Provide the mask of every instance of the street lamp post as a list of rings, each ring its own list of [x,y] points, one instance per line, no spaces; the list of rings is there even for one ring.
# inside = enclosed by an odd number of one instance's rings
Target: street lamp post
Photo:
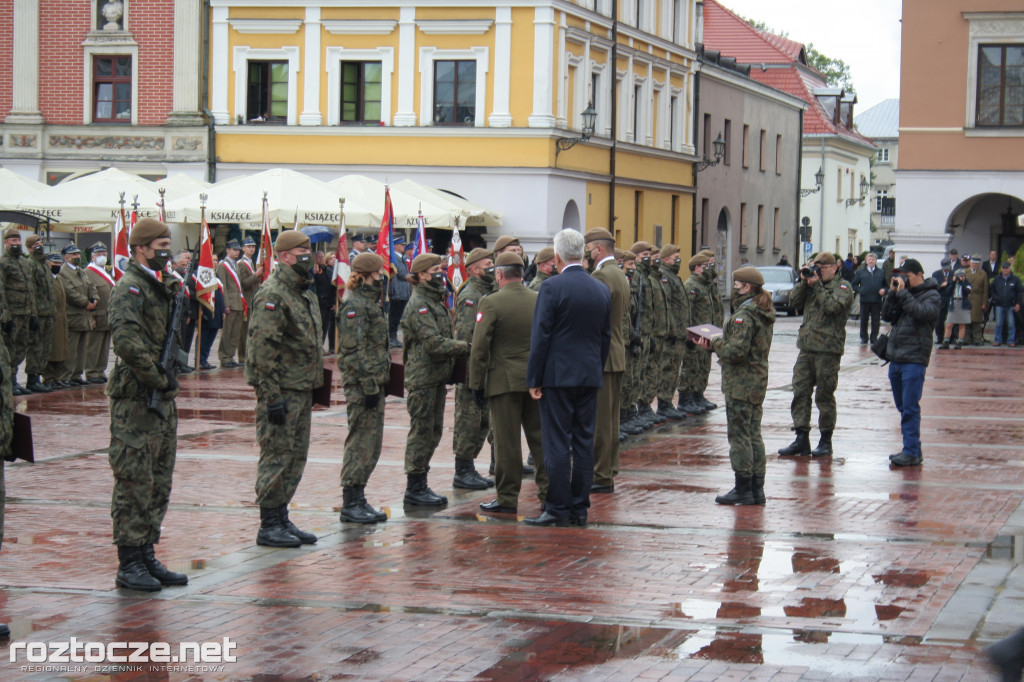
[[[851,206],[859,202],[861,206],[863,206],[870,186],[868,180],[862,176],[859,186],[860,192],[859,198],[853,198],[846,200],[846,206]]]
[[[693,169],[694,173],[698,173],[710,167],[718,165],[724,157],[726,145],[725,141],[720,133],[716,139],[712,142],[714,156],[714,160],[711,160],[705,155],[704,159],[694,164]]]
[[[822,168],[819,168],[819,171],[814,174],[815,181],[816,185],[814,189],[800,189],[800,197],[806,197],[821,190],[823,184],[824,174]]]
[[[560,152],[570,149],[580,142],[588,142],[591,138],[595,130],[597,112],[591,101],[585,110],[580,114],[583,121],[583,127],[579,137],[571,138],[559,138],[556,142],[556,159]]]

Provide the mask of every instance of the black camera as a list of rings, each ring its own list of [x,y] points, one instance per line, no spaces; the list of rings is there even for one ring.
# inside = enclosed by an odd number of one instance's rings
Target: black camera
[[[909,287],[909,281],[907,277],[903,275],[894,275],[892,280],[891,285],[894,289],[896,286],[896,281],[902,281],[904,287]]]
[[[811,264],[813,265],[803,267],[800,271],[800,275],[802,278],[809,279],[813,277],[821,278],[821,272],[820,267],[816,264]]]

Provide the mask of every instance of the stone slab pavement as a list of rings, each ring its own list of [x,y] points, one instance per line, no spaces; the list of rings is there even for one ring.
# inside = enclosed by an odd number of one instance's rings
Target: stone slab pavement
[[[444,439],[432,463],[431,486],[451,499],[447,509],[403,510],[403,455],[408,422],[403,399],[388,399],[383,454],[365,494],[372,503],[389,511],[389,522],[368,528],[338,522],[340,465],[347,426],[342,392],[336,384],[332,407],[315,409],[310,460],[291,510],[293,520],[321,536],[318,544],[293,550],[257,547],[253,485],[258,454],[253,421],[254,398],[240,370],[217,370],[182,377],[178,455],[173,493],[158,553],[172,569],[188,572],[191,584],[149,595],[115,589],[116,552],[110,541],[107,401],[100,386],[19,398],[18,410],[33,417],[37,463],[8,465],[6,542],[0,555],[0,622],[10,622],[13,639],[0,647],[0,680],[853,680],[992,680],[982,648],[1024,626],[1024,354],[1008,347],[937,351],[928,372],[923,410],[925,464],[918,469],[890,469],[887,456],[900,448],[899,417],[892,405],[886,372],[850,327],[841,376],[834,458],[768,458],[765,508],[716,506],[713,497],[731,486],[724,408],[632,438],[623,444],[623,469],[614,494],[594,496],[588,529],[530,528],[520,518],[538,513],[535,485],[524,484],[518,519],[482,516],[477,505],[494,494],[452,490],[451,391]],[[234,662],[45,662],[42,650],[73,638],[79,643],[166,642],[178,654],[180,643],[233,643]],[[790,379],[799,319],[779,318],[774,341],[763,431],[770,454],[790,441]],[[716,365],[707,397],[723,405]]]

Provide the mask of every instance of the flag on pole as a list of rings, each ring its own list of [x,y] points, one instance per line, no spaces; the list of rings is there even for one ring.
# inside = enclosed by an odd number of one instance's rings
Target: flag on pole
[[[138,220],[138,212],[134,207],[130,215],[130,221],[128,231],[129,237],[131,231],[135,226]]]
[[[452,289],[449,295],[449,307],[451,308],[454,304],[454,298],[464,282],[469,278],[464,264],[465,256],[460,234],[458,219],[456,219],[452,232],[451,242],[449,246],[448,257],[447,277]]]
[[[335,254],[335,261],[332,279],[333,285],[338,289],[344,289],[347,281],[351,272],[344,219],[344,214],[342,214],[341,224],[338,242]]]
[[[271,235],[269,213],[269,205],[266,196],[264,196],[263,203],[263,219],[260,249],[258,256],[257,265],[263,265],[262,281],[266,281],[274,270],[273,250],[273,243]]]
[[[385,272],[390,272],[391,255],[394,251],[394,222],[393,209],[389,189],[386,185],[385,188],[385,204],[384,213],[378,236],[378,242],[376,254],[382,257],[384,261],[383,266]]]
[[[411,259],[413,259],[420,254],[428,252],[425,230],[425,219],[420,209],[417,219],[417,229],[412,246]]]
[[[113,241],[114,246],[113,253],[112,267],[115,281],[119,280],[123,275],[127,268],[130,257],[130,253],[128,248],[127,233],[124,223],[123,211],[119,211],[115,219]]]
[[[193,277],[196,283],[196,292],[197,300],[212,311],[214,307],[214,301],[215,291],[218,285],[218,280],[213,265],[213,246],[208,227],[204,217],[201,227],[201,237],[199,261],[198,267]]]

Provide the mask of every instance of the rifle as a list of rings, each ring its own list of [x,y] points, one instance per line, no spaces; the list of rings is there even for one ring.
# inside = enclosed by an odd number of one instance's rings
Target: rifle
[[[187,284],[191,279],[195,262],[191,261],[186,270],[184,282],[175,297],[166,335],[158,364],[168,376],[173,376],[181,359],[180,357],[179,334],[183,314],[189,303],[187,289]],[[167,419],[160,405],[163,389],[152,389],[148,406],[150,412],[157,415],[162,419]]]

